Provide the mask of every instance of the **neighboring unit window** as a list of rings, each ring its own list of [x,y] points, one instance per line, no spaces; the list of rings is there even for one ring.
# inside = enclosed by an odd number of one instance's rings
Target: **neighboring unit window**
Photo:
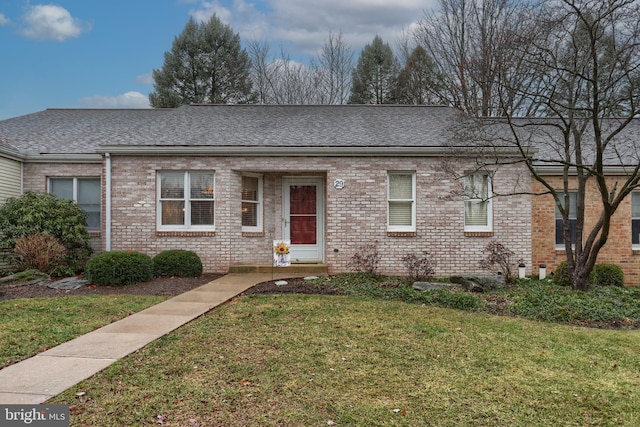
[[[415,209],[416,207],[415,173],[411,172],[388,172],[388,231],[415,231],[416,227]]]
[[[569,213],[570,235],[571,243],[574,244],[576,240],[577,214],[577,192],[572,191],[568,193],[569,195]],[[556,233],[555,242],[556,246],[564,246],[565,242],[564,237],[564,231],[562,214],[557,206],[555,208],[555,227]],[[564,194],[560,192],[560,201],[564,208]]]
[[[214,226],[215,185],[213,172],[179,171],[163,171],[158,173],[158,228],[162,230],[213,230]]]
[[[60,198],[72,200],[76,202],[87,214],[87,227],[88,231],[100,231],[101,225],[101,197],[100,178],[49,178],[49,192],[54,194]]]
[[[242,202],[242,230],[249,232],[258,232],[262,231],[262,177],[255,175],[242,175],[242,192],[241,196]]]
[[[492,220],[491,181],[490,176],[486,173],[475,173],[465,177],[464,187],[465,203],[465,219],[464,230],[469,232],[482,231],[492,231]]]
[[[632,244],[635,249],[640,249],[640,192],[633,192],[632,195]]]

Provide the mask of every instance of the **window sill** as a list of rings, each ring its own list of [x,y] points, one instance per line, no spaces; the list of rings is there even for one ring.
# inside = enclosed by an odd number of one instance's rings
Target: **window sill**
[[[242,234],[243,237],[264,237],[266,233],[262,232],[253,232],[243,231]]]
[[[215,236],[217,232],[213,231],[160,231],[156,230],[156,236],[161,237],[202,237]]]
[[[465,231],[464,234],[465,237],[493,237],[494,233],[493,231]]]
[[[392,237],[414,237],[418,234],[414,231],[387,231],[387,236]]]

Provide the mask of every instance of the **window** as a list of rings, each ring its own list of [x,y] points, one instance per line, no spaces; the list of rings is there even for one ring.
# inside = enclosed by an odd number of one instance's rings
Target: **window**
[[[388,231],[415,231],[416,227],[416,222],[415,218],[416,206],[415,173],[411,172],[388,172]]]
[[[214,221],[215,189],[213,172],[179,171],[163,171],[158,173],[158,229],[163,230],[214,230]]]
[[[464,230],[470,232],[483,232],[492,231],[492,204],[491,177],[486,173],[476,173],[465,176],[464,189],[465,201]]]
[[[242,175],[242,192],[241,196],[242,202],[242,230],[246,232],[258,232],[262,231],[262,177],[257,175]]]
[[[634,249],[640,249],[640,192],[633,192],[632,195],[632,245]]]
[[[570,237],[572,244],[576,242],[577,214],[577,192],[572,191],[568,193],[569,195],[569,204],[570,202],[569,211]],[[556,246],[560,246],[564,247],[565,242],[564,238],[563,217],[557,205],[555,208],[555,225],[556,233],[555,242]],[[560,192],[560,202],[564,207],[564,196],[562,192]]]
[[[72,200],[76,202],[87,214],[87,227],[88,231],[100,231],[101,225],[101,183],[100,178],[77,178],[49,178],[49,192],[54,194],[60,198]]]

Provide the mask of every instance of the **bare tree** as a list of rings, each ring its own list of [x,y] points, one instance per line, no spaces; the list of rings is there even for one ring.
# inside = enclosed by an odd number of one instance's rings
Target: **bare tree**
[[[414,34],[418,44],[422,46],[433,60],[439,72],[445,79],[440,91],[440,98],[447,100],[452,105],[473,115],[485,117],[503,115],[504,107],[523,108],[522,99],[513,96],[509,105],[502,105],[506,101],[499,98],[497,89],[503,79],[509,79],[512,87],[516,84],[528,84],[528,73],[519,62],[508,56],[513,51],[512,44],[516,35],[521,39],[526,36],[532,38],[536,35],[526,18],[530,12],[527,6],[530,2],[522,0],[439,0],[439,8],[425,14]]]
[[[354,55],[349,44],[344,39],[342,32],[335,33],[330,32],[328,38],[325,42],[318,56],[315,71],[318,75],[320,80],[319,93],[320,103],[327,104],[346,104],[350,95],[351,87],[351,76],[354,65]]]
[[[640,124],[636,119],[640,94],[640,3],[629,0],[541,0],[536,14],[531,16],[531,22],[538,30],[538,37],[513,48],[509,53],[530,70],[535,79],[525,86],[511,85],[503,80],[498,90],[506,118],[499,122],[483,120],[483,130],[491,133],[477,139],[489,150],[495,150],[497,146],[511,146],[517,150],[532,176],[544,189],[540,194],[552,195],[562,218],[563,239],[571,283],[574,289],[584,290],[599,253],[609,238],[612,217],[623,201],[640,183],[640,149],[635,138]],[[530,104],[531,118],[516,117],[520,110],[510,101],[515,96]],[[593,225],[585,222],[587,209],[599,211],[599,216]],[[587,208],[588,187],[596,188],[597,200],[591,199]]]

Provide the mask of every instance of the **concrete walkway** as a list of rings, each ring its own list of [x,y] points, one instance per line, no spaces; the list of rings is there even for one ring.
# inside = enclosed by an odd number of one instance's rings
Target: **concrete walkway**
[[[275,279],[282,279],[300,276],[283,273],[272,274],[268,273],[234,274],[226,275],[200,287],[182,294],[89,333],[50,349],[31,358],[0,370],[0,404],[39,404],[71,387],[107,367],[119,359],[141,348],[147,344],[198,317],[243,292],[256,284]]]

